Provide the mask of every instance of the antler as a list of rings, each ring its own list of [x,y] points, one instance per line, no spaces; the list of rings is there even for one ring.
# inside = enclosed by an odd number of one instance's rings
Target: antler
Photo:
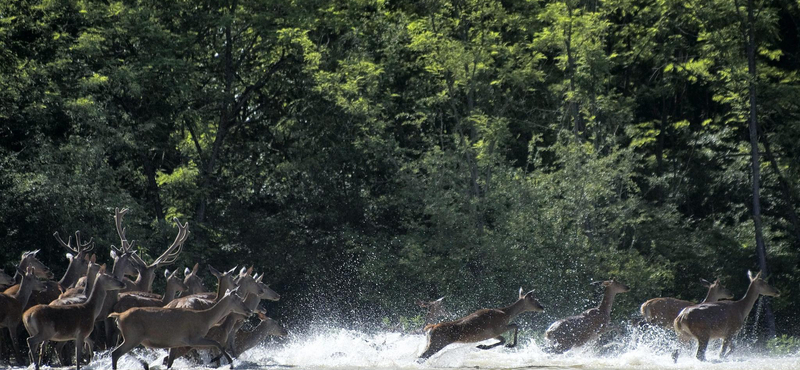
[[[133,242],[128,242],[128,241],[125,235],[125,228],[122,227],[122,222],[124,215],[129,211],[128,207],[121,210],[119,208],[115,208],[115,216],[114,216],[116,228],[121,241],[122,252],[129,252],[133,246]]]
[[[84,243],[81,243],[80,235],[80,231],[76,231],[75,233],[77,246],[76,244],[76,247],[78,252],[90,252],[94,249],[95,245],[92,237],[88,242]]]
[[[155,260],[151,266],[154,265],[162,266],[174,263],[181,252],[184,243],[188,237],[189,233],[188,228],[188,222],[182,225],[180,223],[179,218],[173,218],[179,229],[178,234],[170,247]]]
[[[60,237],[58,232],[56,230],[53,235],[61,246],[65,248],[69,251],[76,254],[78,253],[78,250],[74,249],[71,245],[72,237],[70,236],[67,243],[64,242]]]

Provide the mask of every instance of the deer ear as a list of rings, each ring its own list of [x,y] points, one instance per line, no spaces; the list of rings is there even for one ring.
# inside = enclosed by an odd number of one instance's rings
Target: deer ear
[[[748,270],[747,273],[747,275],[750,281],[751,281],[755,280],[753,276],[752,271]]]
[[[193,266],[192,271],[193,273],[197,273],[199,269],[199,263],[197,263]]]
[[[208,265],[208,269],[210,273],[214,276],[218,278],[223,274],[220,272],[212,266],[210,265]]]
[[[192,271],[187,267],[186,269],[185,267],[184,274],[185,275],[189,275]]]
[[[263,279],[264,275],[265,274],[261,274],[257,279],[255,279],[256,282],[261,283]]]
[[[114,259],[116,259],[118,258],[118,254],[116,248],[113,246],[111,246],[110,256]]]
[[[239,275],[242,276],[246,276],[247,274],[247,269],[246,267],[242,267],[239,272]]]
[[[167,269],[166,268],[164,274],[165,278],[169,278],[170,277],[169,274],[169,270]]]
[[[93,253],[90,260],[91,262],[96,263],[96,261],[97,255]]]
[[[66,253],[66,258],[70,261],[72,261],[74,257],[72,253]]]
[[[251,275],[253,271],[253,266],[251,265],[247,270],[247,272],[246,270],[247,275]]]
[[[519,294],[519,298],[523,298],[524,297],[523,293],[523,289],[521,286],[519,289],[518,296]]]
[[[709,287],[713,284],[708,281],[702,278],[700,278],[700,284],[706,287]]]

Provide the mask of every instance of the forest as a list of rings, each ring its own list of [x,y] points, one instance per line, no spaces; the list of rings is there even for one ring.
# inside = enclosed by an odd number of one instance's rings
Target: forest
[[[188,223],[189,236],[173,270],[200,264],[208,286],[213,286],[207,264],[220,270],[252,265],[282,298],[267,308],[288,327],[323,321],[354,328],[373,328],[408,321],[422,313],[414,301],[443,297],[455,314],[513,303],[518,289],[533,290],[546,311],[522,320],[540,333],[549,322],[597,304],[599,290],[592,282],[615,278],[631,287],[615,304],[614,320],[635,320],[642,302],[661,295],[697,301],[706,293],[698,279],[720,279],[739,299],[748,287],[747,270],[763,271],[782,295],[752,311],[763,323],[749,323],[757,337],[800,336],[800,200],[800,2],[793,0],[124,0],[0,0],[0,262],[9,275],[24,251],[41,250],[37,256],[60,277],[67,265],[53,232],[95,239],[97,259],[109,263],[109,246],[120,246],[113,218],[115,208],[129,208],[126,234],[146,261],[155,259],[178,234],[173,218]]]

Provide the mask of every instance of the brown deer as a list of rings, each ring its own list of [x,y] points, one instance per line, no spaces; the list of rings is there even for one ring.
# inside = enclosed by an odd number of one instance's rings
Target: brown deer
[[[21,272],[26,272],[28,267],[32,268],[36,277],[46,279],[52,279],[54,275],[49,268],[36,258],[36,254],[40,251],[35,249],[35,251],[25,252],[23,254],[15,277],[20,276]],[[46,304],[57,298],[61,292],[58,283],[51,281],[44,281],[41,289],[33,292],[30,296],[24,309],[26,309],[36,304]],[[15,295],[20,288],[20,284],[15,284],[6,289],[3,293],[9,295]]]
[[[19,346],[17,332],[17,328],[21,321],[23,310],[26,306],[32,292],[43,289],[43,285],[36,277],[33,267],[29,267],[24,271],[17,271],[22,276],[19,288],[14,294],[0,294],[0,328],[7,328],[10,334],[11,339],[16,358],[18,364],[22,365],[24,362]]]
[[[500,341],[491,345],[479,345],[479,349],[490,349],[505,343],[505,338],[501,335],[510,330],[514,331],[512,343],[506,344],[506,347],[514,347],[517,343],[518,326],[510,322],[520,313],[531,311],[536,312],[543,312],[544,308],[533,296],[533,291],[524,294],[521,287],[518,300],[509,306],[498,309],[482,309],[460,319],[453,321],[429,325],[424,329],[428,331],[427,349],[420,355],[419,359],[424,361],[448,345],[454,343],[473,343],[495,338]]]
[[[235,290],[229,290],[210,308],[203,310],[196,310],[181,308],[167,308],[153,307],[133,308],[122,313],[113,313],[108,317],[115,318],[124,341],[112,351],[112,368],[116,370],[119,358],[140,344],[153,348],[171,348],[189,346],[199,348],[217,348],[232,364],[232,359],[218,342],[206,337],[210,328],[231,312],[247,315],[252,314],[252,310],[245,307],[242,299],[237,296]],[[149,365],[140,361],[146,370],[149,369]]]
[[[90,257],[89,253],[95,248],[91,238],[87,243],[81,243],[80,231],[75,231],[76,243],[76,247],[71,247],[72,239],[71,235],[66,243],[62,240],[57,231],[53,235],[58,243],[68,251],[67,256],[69,263],[67,268],[62,278],[58,283],[62,290],[64,291],[74,286],[78,280],[86,271],[88,261]]]
[[[265,340],[267,336],[284,336],[288,335],[287,331],[275,320],[266,316],[263,312],[257,312],[260,322],[256,327],[249,331],[241,330],[237,331],[235,335],[235,342],[236,344],[234,349],[235,353],[240,354],[256,346]]]
[[[761,276],[761,271],[755,276],[748,270],[748,276],[750,284],[744,297],[736,301],[724,301],[694,305],[683,309],[674,321],[674,329],[684,341],[693,337],[698,343],[696,358],[701,361],[705,361],[705,353],[709,340],[719,338],[723,340],[719,355],[722,359],[733,351],[732,339],[741,329],[752,308],[760,295],[779,297],[779,292],[765,281]],[[679,350],[673,352],[673,359],[677,361]]]
[[[178,298],[173,300],[163,307],[170,308],[207,309],[219,300],[226,291],[234,288],[235,284],[235,272],[238,267],[235,267],[225,272],[220,272],[209,264],[208,269],[218,280],[218,288],[216,293],[207,292],[190,295]]]
[[[263,275],[256,277],[250,275],[252,271],[252,267],[245,271],[244,267],[235,281],[239,294],[244,296],[244,305],[251,310],[256,310],[262,298],[273,301],[279,300],[280,296],[265,284],[261,282]],[[230,313],[223,321],[220,325],[215,326],[210,329],[206,337],[219,342],[228,350],[234,349],[234,334],[242,325],[247,316],[233,313]],[[190,348],[186,347],[170,349],[169,356],[165,359],[167,367],[171,367],[174,360],[186,354]],[[193,309],[205,309],[205,303],[203,306]],[[237,357],[238,353],[233,353],[233,357]]]
[[[162,307],[174,299],[177,293],[185,291],[188,289],[181,279],[176,276],[178,269],[170,274],[168,270],[165,270],[165,277],[167,281],[165,293],[161,296],[141,295],[140,292],[131,292],[119,294],[118,300],[113,308],[113,312],[123,312],[131,308],[138,307]]]
[[[199,263],[196,263],[190,271],[188,267],[184,270],[184,284],[189,288],[186,292],[187,295],[190,295],[207,292],[201,278],[197,275],[199,268]]]
[[[621,293],[629,292],[629,287],[621,283],[614,280],[608,280],[601,282],[594,283],[602,285],[605,289],[603,298],[598,307],[589,309],[578,315],[568,317],[555,322],[545,331],[545,337],[549,342],[546,349],[551,352],[562,353],[574,347],[582,346],[591,340],[596,338],[601,334],[609,330],[610,316],[615,295]]]
[[[23,322],[29,334],[28,343],[30,350],[31,362],[35,364],[35,369],[39,370],[44,344],[48,341],[69,341],[74,340],[76,351],[76,369],[80,370],[81,360],[81,355],[85,340],[92,333],[96,319],[100,313],[107,291],[114,291],[124,288],[124,283],[116,278],[101,271],[95,279],[94,286],[87,301],[83,303],[63,306],[37,305],[25,312],[23,316]],[[40,354],[37,359],[36,352],[38,348]]]
[[[11,276],[0,270],[0,287],[4,289],[9,287],[15,284],[15,280]]]
[[[150,264],[146,263],[136,252],[132,255],[134,266],[138,271],[138,276],[131,286],[126,288],[123,292],[137,291],[144,292],[151,292],[152,286],[155,276],[155,272],[157,268],[166,266],[175,262],[180,254],[183,246],[190,233],[188,230],[188,222],[182,225],[177,218],[173,218],[178,227],[178,233],[172,244],[158,257]]]
[[[419,299],[414,302],[420,307],[427,310],[426,314],[424,319],[423,328],[428,325],[434,323],[434,321],[440,317],[443,317],[447,315],[447,313],[443,306],[443,301],[445,297],[442,297],[433,301],[423,301]]]
[[[697,304],[692,302],[669,297],[664,297],[660,298],[654,298],[649,300],[642,304],[640,309],[645,322],[662,327],[672,329],[674,320],[685,307],[691,306]],[[700,279],[701,283],[708,288],[707,296],[699,303],[705,303],[716,302],[723,299],[733,299],[733,294],[723,286],[718,278],[713,284],[704,279]]]

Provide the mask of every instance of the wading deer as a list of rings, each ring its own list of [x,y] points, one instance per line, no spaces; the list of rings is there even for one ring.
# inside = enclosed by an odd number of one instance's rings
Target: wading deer
[[[36,254],[40,251],[35,249],[35,251],[25,252],[23,254],[17,271],[15,277],[20,276],[21,272],[26,272],[28,267],[32,268],[37,278],[52,279],[54,275],[49,268],[36,258]],[[61,292],[58,283],[49,280],[41,282],[43,285],[41,289],[33,292],[30,296],[23,310],[37,304],[46,304],[57,298]],[[20,288],[20,284],[15,284],[8,288],[3,293],[9,295],[15,295]]]
[[[604,295],[602,300],[598,307],[589,309],[578,315],[568,317],[555,322],[545,331],[545,337],[548,341],[547,350],[556,353],[562,353],[574,347],[582,346],[591,340],[596,338],[609,329],[610,316],[615,295],[621,293],[629,292],[629,287],[621,283],[614,280],[608,280],[600,283],[604,288]]]
[[[244,306],[242,299],[237,296],[236,289],[225,293],[211,308],[204,310],[196,310],[181,308],[161,308],[155,307],[133,308],[122,313],[112,313],[109,317],[116,320],[124,341],[112,351],[112,368],[116,370],[119,358],[140,344],[153,348],[171,348],[188,346],[198,348],[217,348],[228,361],[233,362],[231,358],[218,341],[206,338],[209,329],[223,318],[232,312],[247,315],[251,315],[253,311]],[[149,365],[142,361],[145,370],[149,369]]]
[[[237,287],[237,291],[244,296],[244,305],[250,310],[256,310],[261,300],[264,299],[275,301],[279,300],[280,296],[265,284],[261,282],[263,275],[256,277],[250,275],[252,271],[252,268],[245,270],[244,267],[235,281]],[[220,325],[215,326],[210,329],[206,337],[219,342],[227,350],[232,351],[235,347],[235,333],[242,325],[247,316],[234,313],[230,313],[223,321]],[[171,367],[174,360],[186,354],[191,349],[187,347],[170,349],[169,356],[165,359],[167,367]],[[238,353],[233,351],[233,357],[237,357]]]
[[[451,343],[473,343],[495,338],[500,341],[491,345],[479,345],[479,349],[490,349],[505,343],[505,338],[501,335],[510,330],[514,331],[512,343],[506,345],[506,347],[514,347],[517,342],[518,327],[514,323],[509,324],[518,314],[529,311],[538,312],[545,310],[533,296],[533,291],[524,294],[521,287],[518,300],[509,306],[498,309],[482,309],[460,319],[453,321],[429,325],[425,329],[428,333],[426,350],[420,355],[419,359],[424,361]]]
[[[186,294],[191,295],[208,292],[207,291],[201,279],[197,274],[199,269],[199,263],[196,263],[190,271],[189,268],[185,268],[184,275],[184,283],[188,288]]]
[[[93,330],[95,321],[101,310],[107,291],[114,291],[124,288],[124,283],[110,275],[101,272],[97,276],[91,294],[86,302],[78,304],[58,306],[42,305],[35,306],[24,313],[23,322],[30,336],[28,339],[31,361],[38,370],[42,356],[42,350],[47,341],[75,341],[76,355],[76,368],[80,370],[82,349],[84,342]],[[36,352],[37,348],[40,353],[37,360]]]
[[[53,235],[58,243],[68,251],[66,256],[69,261],[68,267],[59,283],[61,290],[66,290],[73,287],[81,276],[86,272],[87,265],[89,258],[89,253],[95,248],[91,238],[87,243],[81,243],[80,231],[75,231],[76,243],[76,247],[71,247],[72,239],[71,235],[66,243],[62,240],[57,231]]]
[[[767,283],[761,276],[761,271],[755,276],[748,270],[748,276],[750,284],[744,297],[736,301],[724,301],[694,305],[683,309],[674,321],[674,329],[682,339],[693,338],[698,342],[696,358],[705,361],[705,353],[709,340],[719,338],[723,340],[719,355],[722,359],[733,351],[732,339],[741,329],[753,306],[761,294],[762,295],[777,297],[780,295],[778,291]],[[676,350],[673,354],[673,358],[676,362],[680,350]]]
[[[256,346],[265,340],[267,336],[284,336],[288,335],[287,331],[275,320],[266,316],[263,312],[257,312],[260,322],[256,327],[249,331],[241,330],[237,331],[235,335],[235,353],[240,354]]]
[[[674,320],[683,309],[696,304],[692,302],[669,297],[663,297],[661,298],[654,298],[649,300],[642,304],[640,310],[645,321],[650,324],[672,329]],[[707,303],[716,302],[723,299],[733,299],[733,294],[723,286],[718,278],[713,284],[704,279],[700,279],[701,283],[708,288],[707,296],[699,303]]]
[[[84,287],[80,289],[75,287],[62,294],[59,298],[49,303],[50,306],[58,306],[71,305],[85,303],[92,294],[98,274],[106,273],[106,264],[100,265],[96,264],[94,260],[89,260],[87,268],[86,276],[80,278],[88,281]],[[57,355],[62,366],[71,366],[71,361],[69,355],[65,351],[66,345],[70,342],[65,341],[63,342],[57,342],[55,346]],[[92,341],[87,340],[87,344],[92,345]],[[89,348],[89,354],[91,354],[91,348]],[[90,360],[89,356],[84,358]],[[43,348],[47,347],[43,345]]]
[[[162,307],[174,299],[177,293],[185,291],[188,289],[181,279],[176,276],[177,270],[170,274],[168,270],[165,270],[165,277],[167,280],[166,289],[164,295],[160,297],[158,296],[144,295],[138,294],[142,292],[131,292],[119,294],[117,302],[113,308],[113,312],[123,312],[131,308],[138,307]]]
[[[199,310],[200,309],[206,309],[210,307],[220,299],[226,291],[235,288],[235,272],[238,267],[235,267],[225,272],[220,272],[209,264],[208,269],[218,280],[218,288],[216,293],[204,292],[178,298],[173,300],[163,307],[170,308],[187,308]]]
[[[157,268],[169,265],[175,262],[180,254],[183,246],[190,233],[188,230],[188,222],[182,225],[177,218],[173,218],[178,227],[178,233],[172,244],[158,257],[151,264],[147,264],[136,252],[132,255],[135,268],[138,270],[138,276],[131,287],[125,289],[123,292],[137,291],[144,292],[151,292],[152,286],[155,276],[155,272]]]
[[[22,276],[19,288],[14,294],[0,294],[0,328],[7,328],[10,334],[12,345],[14,349],[17,363],[21,365],[24,363],[19,346],[17,332],[17,328],[20,324],[23,313],[32,292],[43,288],[42,283],[36,279],[33,267],[27,267],[26,271],[17,271]]]
[[[434,323],[434,321],[440,317],[443,317],[447,315],[447,313],[443,306],[443,301],[445,297],[442,297],[433,301],[423,301],[418,299],[414,302],[420,307],[427,310],[425,315],[425,319],[423,324],[423,328],[428,325]]]

